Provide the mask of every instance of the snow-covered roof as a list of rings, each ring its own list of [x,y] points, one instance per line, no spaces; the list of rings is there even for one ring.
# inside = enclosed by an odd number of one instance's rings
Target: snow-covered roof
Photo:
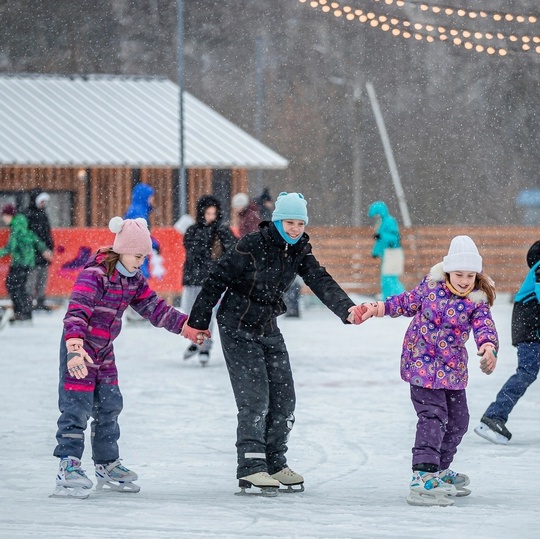
[[[0,165],[87,166],[173,167],[179,166],[179,87],[166,78],[152,78],[100,75],[76,76],[42,75],[0,75]],[[207,168],[281,169],[288,167],[288,161],[188,93],[184,91],[184,161],[187,168]]]

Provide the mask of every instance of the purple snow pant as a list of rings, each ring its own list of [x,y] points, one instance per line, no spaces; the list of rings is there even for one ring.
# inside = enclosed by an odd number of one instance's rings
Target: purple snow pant
[[[439,470],[446,470],[450,465],[461,441],[468,428],[469,420],[469,415],[465,390],[429,389],[417,386],[411,385],[411,398],[418,417],[415,444],[412,450],[412,463],[414,471],[416,465],[423,464],[429,464],[436,465]]]

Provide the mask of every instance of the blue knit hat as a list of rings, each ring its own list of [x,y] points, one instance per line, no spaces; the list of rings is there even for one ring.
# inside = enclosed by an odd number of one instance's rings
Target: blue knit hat
[[[302,194],[293,192],[291,193],[281,192],[278,197],[275,203],[275,208],[272,214],[272,221],[278,221],[288,219],[294,219],[303,220],[306,226],[308,224],[307,203]]]

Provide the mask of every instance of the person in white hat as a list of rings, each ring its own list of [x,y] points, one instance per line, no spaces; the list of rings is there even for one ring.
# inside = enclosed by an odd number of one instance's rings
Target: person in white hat
[[[448,252],[441,262],[432,267],[419,285],[413,289],[380,301],[355,307],[352,314],[363,321],[373,317],[392,316],[413,317],[404,338],[401,360],[401,378],[410,385],[411,399],[418,417],[415,443],[412,452],[412,465],[413,475],[407,500],[410,505],[453,505],[452,497],[470,494],[470,490],[465,488],[471,481],[465,474],[453,472],[450,467],[458,447],[468,428],[469,414],[465,390],[468,380],[468,357],[466,346],[471,329],[478,349],[478,355],[482,356],[480,367],[484,373],[490,374],[496,366],[496,355],[499,344],[497,332],[490,311],[495,298],[494,282],[483,272],[483,261],[474,242],[469,236],[461,235],[452,239]]]

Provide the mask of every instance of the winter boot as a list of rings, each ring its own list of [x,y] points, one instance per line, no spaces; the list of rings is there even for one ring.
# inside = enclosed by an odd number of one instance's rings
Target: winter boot
[[[290,493],[294,492],[295,493],[304,491],[304,478],[299,474],[295,472],[288,467],[286,467],[281,470],[271,475],[271,477],[279,481],[283,485],[287,487],[286,489],[280,489],[281,492]],[[300,486],[297,488],[293,488],[291,487],[298,485]]]
[[[468,496],[471,492],[470,489],[464,488],[470,484],[470,479],[466,474],[454,472],[452,469],[447,469],[439,472],[439,478],[442,482],[453,485],[457,491],[456,497]]]
[[[183,359],[185,360],[189,359],[193,356],[198,353],[200,347],[196,344],[192,343],[185,351],[183,355]]]
[[[449,506],[454,504],[454,500],[450,497],[456,496],[457,491],[454,485],[445,483],[440,480],[437,474],[423,471],[413,471],[413,476],[410,485],[410,492],[407,498],[408,505],[423,506]]]
[[[137,474],[122,466],[120,460],[118,459],[110,464],[95,464],[95,472],[97,480],[96,490],[111,491],[130,493],[136,493],[140,491],[140,487],[132,483],[138,479]]]
[[[277,496],[280,482],[272,477],[266,472],[257,472],[241,478],[239,480],[239,486],[241,490],[234,494],[241,495],[249,495],[245,491],[253,486],[261,489],[260,495],[270,497]]]
[[[56,478],[56,488],[51,497],[72,497],[82,499],[88,498],[91,489],[93,485],[92,481],[87,477],[81,467],[81,461],[75,457],[68,456],[60,460],[58,472]]]
[[[481,437],[493,443],[501,445],[506,445],[511,440],[512,435],[505,426],[505,421],[497,418],[491,418],[485,415],[481,418],[481,422],[474,430],[474,432]]]

